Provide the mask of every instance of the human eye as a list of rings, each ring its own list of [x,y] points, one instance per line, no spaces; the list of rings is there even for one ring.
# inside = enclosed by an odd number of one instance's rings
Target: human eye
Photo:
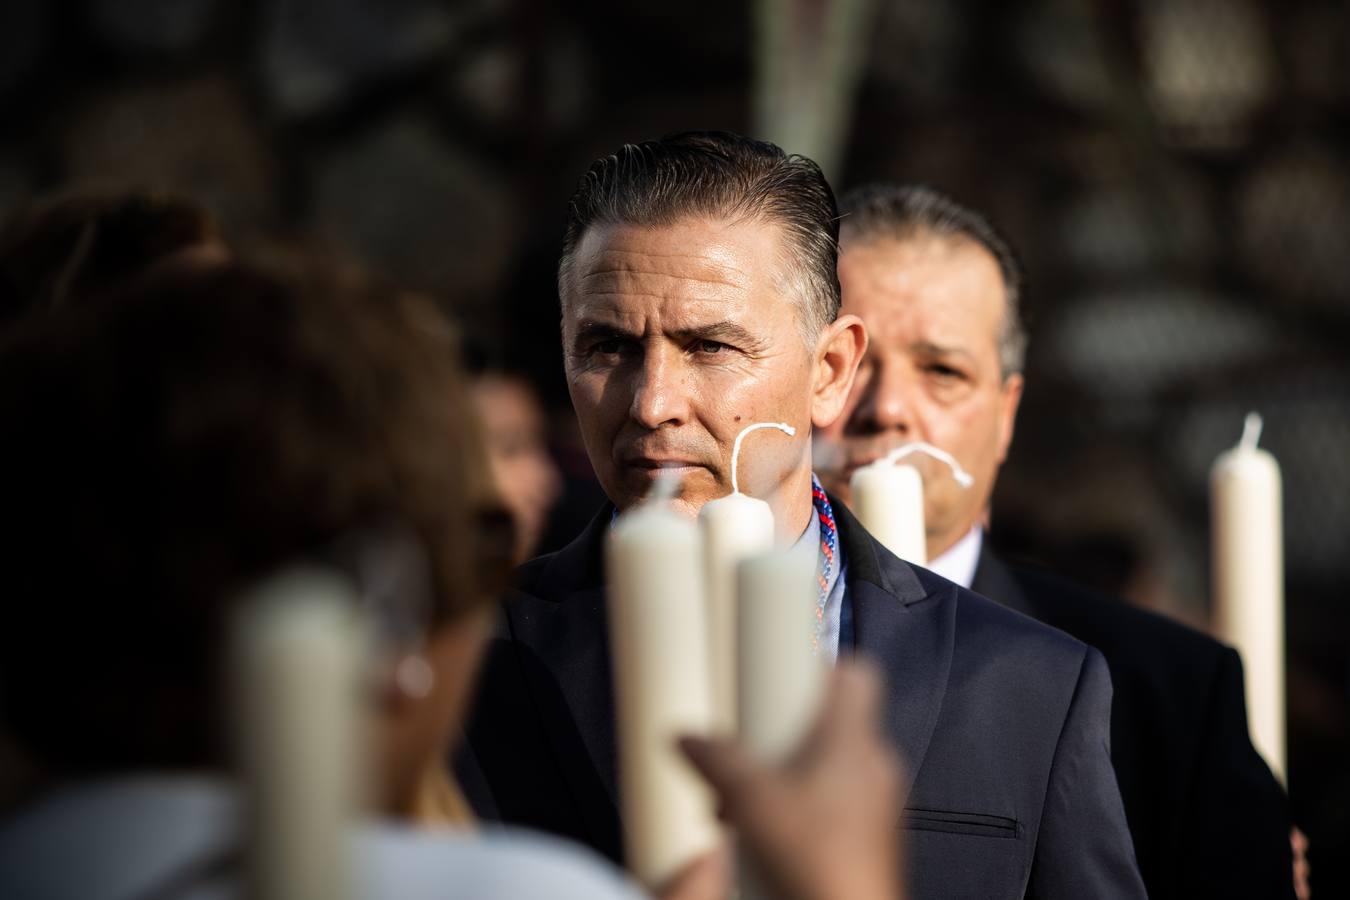
[[[710,355],[714,355],[722,353],[731,349],[729,345],[718,341],[705,339],[695,342],[695,348],[697,352]]]
[[[925,371],[931,376],[938,380],[952,382],[967,380],[967,375],[963,370],[939,361],[933,361],[925,365]]]
[[[598,340],[591,344],[589,348],[590,352],[594,354],[607,355],[614,355],[622,352],[626,343],[623,339],[615,337],[610,337]]]

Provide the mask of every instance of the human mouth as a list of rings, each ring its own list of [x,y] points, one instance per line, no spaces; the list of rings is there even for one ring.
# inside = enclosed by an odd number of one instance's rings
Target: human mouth
[[[678,458],[641,456],[624,459],[622,463],[624,468],[640,475],[654,479],[662,474],[673,475],[681,475],[706,467],[696,461]]]

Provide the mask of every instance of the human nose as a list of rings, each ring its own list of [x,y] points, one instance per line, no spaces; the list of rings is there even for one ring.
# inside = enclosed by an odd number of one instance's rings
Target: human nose
[[[909,437],[916,430],[915,404],[913,379],[908,377],[899,366],[874,366],[849,421],[849,430],[855,433],[874,434],[892,432]]]
[[[688,390],[685,375],[678,363],[664,350],[659,349],[645,354],[642,366],[636,377],[630,411],[630,417],[644,428],[654,430],[668,424],[680,425],[688,416]]]

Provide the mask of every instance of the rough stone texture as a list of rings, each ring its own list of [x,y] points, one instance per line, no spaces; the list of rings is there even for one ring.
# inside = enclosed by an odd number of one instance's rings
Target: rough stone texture
[[[1132,396],[1147,396],[1230,366],[1272,358],[1287,341],[1269,319],[1249,312],[1224,298],[1175,287],[1166,286],[1149,290],[1127,291],[1082,298],[1070,304],[1045,335],[1044,353],[1062,367],[1065,375],[1103,397],[1108,408],[1115,408],[1117,401]]]
[[[415,119],[401,119],[338,150],[316,169],[314,226],[330,240],[358,255],[364,263],[408,286],[454,297],[471,306],[483,303],[499,286],[515,237],[516,216],[511,196],[499,183],[494,173],[479,161],[445,142],[424,123]]]
[[[1251,271],[1268,287],[1297,302],[1324,304],[1350,312],[1350,267],[1346,263],[1346,249],[1350,234],[1350,177],[1343,162],[1321,146],[1303,146],[1286,151],[1253,170],[1239,193],[1238,210],[1242,258]]]

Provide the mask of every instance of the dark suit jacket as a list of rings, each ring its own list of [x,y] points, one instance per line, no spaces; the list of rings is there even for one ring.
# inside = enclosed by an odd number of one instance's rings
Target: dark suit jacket
[[[1062,630],[1099,649],[1105,655],[1115,689],[1111,727],[1112,755],[1141,871],[1151,898],[1293,898],[1289,813],[1284,792],[1249,740],[1240,659],[1235,651],[1190,628],[1034,570],[1004,565],[985,545],[972,586],[975,591]]]
[[[1144,896],[1109,756],[1110,680],[1101,655],[1081,643],[894,557],[866,533],[841,503],[834,507],[845,554],[857,652],[878,661],[890,681],[885,726],[914,776],[904,816],[913,897],[984,900],[1021,897],[1096,898]],[[616,797],[616,742],[601,556],[610,511],[604,510],[571,546],[523,566],[519,589],[507,601],[504,631],[492,644],[468,733],[469,753],[480,768],[503,820],[574,838],[620,862],[622,845]]]

